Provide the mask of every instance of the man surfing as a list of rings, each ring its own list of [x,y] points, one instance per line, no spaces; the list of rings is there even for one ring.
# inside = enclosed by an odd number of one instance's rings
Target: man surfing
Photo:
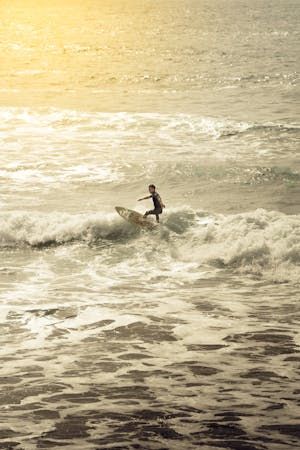
[[[150,184],[148,188],[149,188],[150,195],[139,199],[137,200],[140,201],[152,198],[154,206],[154,209],[148,211],[147,210],[143,217],[147,217],[149,215],[154,215],[156,216],[156,220],[159,224],[159,215],[163,213],[163,208],[165,208],[165,206],[159,194],[156,190],[156,188],[154,184]]]

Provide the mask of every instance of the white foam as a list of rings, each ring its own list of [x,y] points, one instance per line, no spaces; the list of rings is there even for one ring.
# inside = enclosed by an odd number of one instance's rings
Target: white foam
[[[300,258],[300,215],[289,216],[278,212],[259,209],[251,212],[226,216],[218,216],[217,222],[201,228],[192,228],[189,232],[187,241],[182,245],[181,250],[183,257],[194,260],[215,264],[219,267],[227,267],[245,273],[263,275],[278,281],[292,281],[296,282],[300,280],[299,262]],[[191,244],[193,249],[191,253]]]
[[[0,220],[0,246],[18,246],[24,244],[34,246],[53,243],[62,244],[76,240],[91,242],[95,239],[107,238],[114,232],[121,234],[128,229],[129,232],[135,229],[127,227],[124,221],[120,227],[121,221],[116,214],[108,214],[104,215],[99,213],[84,214],[76,215],[56,213],[46,214],[29,212],[2,213]]]
[[[92,266],[87,269],[91,277],[105,279],[111,287],[111,279],[121,279],[129,274],[133,263],[147,279],[148,274],[164,281],[166,276],[178,283],[191,281],[201,277],[201,273],[207,269],[203,265],[207,264],[218,269],[229,268],[240,273],[265,276],[278,281],[299,281],[300,241],[300,216],[290,216],[282,213],[260,209],[250,212],[238,214],[213,216],[186,208],[168,211],[164,214],[164,221],[159,233],[139,233],[139,229],[122,220],[115,214],[103,214],[95,213],[75,215],[58,213],[46,214],[27,212],[4,213],[0,217],[0,246],[5,247],[16,247],[24,245],[39,246],[51,244],[61,245],[74,241],[80,242],[84,245],[93,242],[109,241],[113,246],[114,252],[107,258],[108,272],[102,271],[100,275]],[[117,247],[121,237],[127,243],[126,247]],[[155,270],[148,270],[156,260]]]

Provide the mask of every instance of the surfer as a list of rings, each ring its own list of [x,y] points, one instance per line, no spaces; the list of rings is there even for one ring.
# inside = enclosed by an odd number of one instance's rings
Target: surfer
[[[139,199],[137,200],[140,201],[152,198],[154,206],[154,209],[148,211],[147,210],[143,217],[147,217],[149,215],[155,215],[156,217],[156,221],[159,222],[159,215],[162,214],[162,211],[165,206],[158,192],[156,192],[156,188],[154,184],[150,184],[148,188],[149,188],[150,195]]]

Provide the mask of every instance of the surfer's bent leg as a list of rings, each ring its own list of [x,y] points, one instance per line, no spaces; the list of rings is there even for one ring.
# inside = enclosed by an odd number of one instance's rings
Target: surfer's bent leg
[[[149,215],[155,215],[156,217],[156,221],[159,222],[159,214],[163,213],[162,212],[162,209],[155,209],[147,211],[146,211],[144,215],[144,217],[147,217]]]

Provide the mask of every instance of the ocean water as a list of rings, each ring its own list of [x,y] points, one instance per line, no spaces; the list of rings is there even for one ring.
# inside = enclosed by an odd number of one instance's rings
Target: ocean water
[[[85,1],[40,2],[11,0],[1,2],[0,50],[4,60],[0,67],[0,210],[0,448],[5,450],[176,449],[288,450],[299,448],[300,243],[299,76],[299,2],[294,0],[254,1],[237,0]],[[159,228],[151,232],[136,228],[119,217],[113,207],[120,205],[143,212],[151,206],[151,201],[136,202],[147,193],[148,183],[155,183],[166,205]]]

